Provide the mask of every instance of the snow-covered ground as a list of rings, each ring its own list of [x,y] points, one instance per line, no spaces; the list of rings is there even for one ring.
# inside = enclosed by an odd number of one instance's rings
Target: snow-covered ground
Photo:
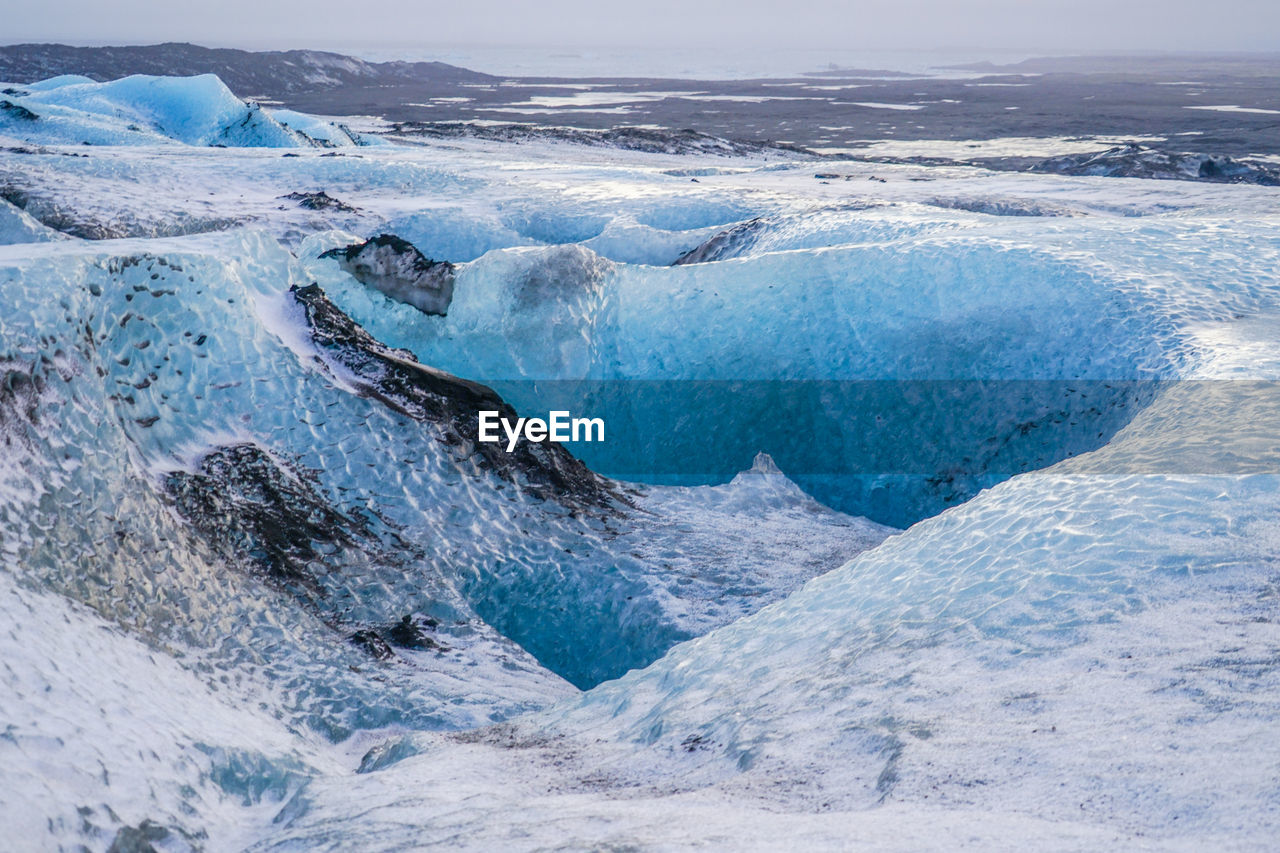
[[[16,849],[354,849],[455,848],[1268,849],[1280,830],[1280,637],[1277,606],[1280,390],[1280,189],[1255,186],[825,161],[776,150],[748,156],[668,155],[557,143],[385,137],[238,101],[212,77],[16,86],[0,119],[0,562],[0,821]],[[495,388],[524,415],[568,399],[607,414],[609,442],[573,447],[608,482],[531,451],[511,477],[458,437],[449,407],[475,386],[413,367],[411,359]],[[324,253],[386,232],[457,268],[447,316],[430,316],[362,284]],[[1002,140],[1002,156],[1053,149],[1045,140]]]

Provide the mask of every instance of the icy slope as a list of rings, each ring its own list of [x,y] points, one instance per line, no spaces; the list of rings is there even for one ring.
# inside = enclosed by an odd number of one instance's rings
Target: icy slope
[[[283,801],[316,772],[342,772],[347,762],[321,751],[268,715],[198,677],[169,656],[130,637],[95,614],[60,597],[21,589],[6,572],[0,579],[0,606],[8,640],[22,654],[8,654],[0,692],[0,710],[6,722],[6,736],[0,743],[5,769],[0,804],[13,850],[85,845],[106,850],[120,832],[149,834],[161,849],[197,849],[213,838],[230,847],[250,845],[270,823]]]
[[[71,598],[181,662],[182,671],[310,740],[341,740],[372,727],[467,728],[551,703],[572,690],[554,671],[584,686],[648,663],[676,643],[754,610],[884,538],[889,530],[821,508],[766,466],[743,482],[717,489],[660,493],[606,485],[597,500],[584,491],[589,471],[539,482],[540,451],[485,462],[456,447],[460,422],[439,407],[455,394],[491,393],[384,349],[333,309],[316,288],[299,287],[298,267],[287,252],[260,234],[173,241],[27,246],[0,256],[0,289],[6,303],[0,520],[6,572],[24,586]],[[124,792],[83,780],[41,795],[62,833],[77,825],[70,804],[88,799],[116,809],[86,837],[109,841],[130,812],[112,805]],[[157,801],[146,814],[174,833],[214,832],[220,805],[200,806],[194,818],[177,818],[188,771],[152,770]],[[281,796],[314,772],[288,758],[285,782],[264,781],[275,765],[248,763],[243,784],[195,762],[201,785],[270,787]],[[32,721],[93,714],[84,699],[49,697],[68,706],[60,712],[23,678],[18,694]],[[39,745],[45,722],[18,726],[40,761],[58,767],[81,760]],[[145,723],[111,713],[102,724],[112,742],[144,737]],[[125,682],[149,676],[103,658],[101,677]],[[718,535],[736,526],[747,535],[727,546]],[[107,773],[137,773],[104,754]],[[233,742],[197,740],[219,754]]]
[[[1258,841],[1272,831],[1273,793],[1266,782],[1280,761],[1269,734],[1277,711],[1274,617],[1276,457],[1258,455],[1258,439],[1273,432],[1280,416],[1274,385],[1248,389],[1177,388],[1099,453],[1009,482],[911,531],[807,587],[786,602],[681,648],[653,668],[595,691],[564,719],[599,736],[603,719],[617,730],[610,740],[638,741],[676,756],[695,743],[679,774],[680,784],[748,770],[735,784],[802,782],[825,800],[860,807],[887,799],[1004,808],[1060,819],[1096,821],[1124,830],[1175,833],[1182,827],[1218,836],[1258,819],[1249,836]],[[1160,447],[1159,462],[1128,448],[1152,442]],[[1204,416],[1167,419],[1198,404]],[[1233,430],[1229,412],[1248,419]],[[1216,452],[1201,442],[1212,435]]]
[[[6,201],[0,201],[0,245],[19,243],[31,243],[62,239],[64,236],[42,224],[29,214]]]
[[[565,511],[520,497],[522,489],[538,494],[528,469],[514,473],[525,486],[506,498],[478,473],[465,455],[421,446],[416,421],[436,417],[404,401],[386,376],[370,391],[371,372],[388,369],[362,351],[340,354],[334,328],[286,289],[297,274],[287,253],[259,237],[235,236],[204,243],[136,244],[133,252],[75,248],[11,261],[5,292],[15,312],[6,329],[13,375],[74,413],[55,431],[40,431],[38,410],[15,429],[48,454],[51,447],[83,449],[76,436],[94,436],[98,462],[62,463],[44,473],[45,488],[68,477],[69,492],[126,492],[145,506],[158,499],[157,487],[181,496],[176,510],[197,527],[209,508],[204,497],[244,479],[268,480],[286,510],[309,514],[331,505],[338,514],[323,523],[348,530],[331,544],[340,549],[330,560],[361,567],[364,585],[386,560],[388,592],[404,587],[400,575],[422,560],[435,567],[412,583],[419,588],[371,600],[335,577],[320,577],[325,609],[352,629],[393,623],[418,609],[440,622],[466,614],[449,585],[461,585],[478,604],[498,609],[494,618],[521,619],[529,633],[507,631],[535,647],[551,638],[579,659],[561,663],[579,673],[619,665],[583,652],[581,642],[609,647],[614,635],[591,622],[584,598],[571,613],[579,625],[552,630],[544,623],[558,612],[522,617],[493,602],[530,583],[544,587],[534,598],[593,596],[606,608],[650,585],[644,561],[618,561],[601,538],[614,517],[556,520]],[[623,660],[643,663],[689,633],[676,617],[648,595],[636,594],[627,619],[645,640],[618,648]],[[136,514],[142,527],[134,545],[127,528],[109,527],[118,546],[94,555],[95,572],[133,574],[131,553],[158,534],[166,519],[153,508]],[[58,556],[67,545],[36,534],[42,521],[12,506],[11,520],[44,558],[27,553],[28,565],[42,565],[88,597],[93,587],[66,575]],[[552,525],[575,544],[569,550],[552,542],[514,544],[523,534],[508,524]],[[462,532],[487,517],[508,520],[481,539]],[[617,598],[596,589],[612,572],[619,573]],[[459,512],[459,488],[474,491],[472,512]],[[650,525],[644,512],[631,521],[619,515],[621,530]],[[291,593],[309,601],[316,593],[306,584]],[[44,512],[57,519],[59,502],[51,496]],[[352,422],[366,426],[363,439],[349,434]],[[581,590],[565,585],[566,577],[580,576]],[[318,485],[308,485],[309,472],[322,472]],[[69,347],[79,328],[86,343]],[[546,565],[559,566],[550,586]],[[581,497],[583,484],[573,480],[573,495]],[[98,522],[85,519],[86,536]],[[481,468],[506,461],[505,453]],[[848,523],[829,513],[837,527]]]
[[[1266,850],[1277,829],[1274,780],[1280,757],[1273,735],[1280,699],[1275,597],[1278,495],[1273,435],[1280,421],[1280,395],[1274,381],[1175,383],[1102,450],[1006,482],[883,543],[775,605],[679,647],[647,669],[605,684],[555,709],[466,737],[418,736],[398,743],[401,759],[351,783],[318,785],[303,812],[262,849],[293,849],[368,833],[374,849],[392,849],[418,831],[481,849],[496,843],[531,848],[564,832],[579,846],[713,843],[767,849],[788,818],[762,818],[764,812],[802,813],[805,844],[825,848],[946,849],[997,833],[983,845],[1030,845],[1052,849],[1177,849],[1226,843],[1233,849]],[[478,796],[461,816],[437,781],[442,767],[481,792],[499,778],[519,778],[523,786],[494,800]]]
[[[13,311],[5,325],[8,386],[35,389],[30,411],[9,424],[5,440],[30,449],[2,511],[12,568],[162,642],[202,649],[211,667],[240,659],[276,682],[275,712],[341,737],[353,726],[382,725],[409,719],[436,726],[500,716],[554,696],[564,685],[474,618],[446,579],[423,565],[428,556],[399,542],[393,507],[369,505],[345,483],[301,487],[309,471],[364,469],[376,458],[414,458],[408,434],[380,448],[376,439],[364,461],[338,424],[364,422],[374,437],[390,438],[401,421],[383,407],[329,385],[288,320],[297,310],[277,288],[288,281],[288,254],[261,239],[237,238],[185,251],[135,247],[137,254],[57,253],[5,264],[4,294]],[[202,491],[233,490],[237,478],[253,477],[246,495],[262,491],[270,474],[278,501],[257,500],[257,516],[278,504],[304,518],[331,506],[350,534],[317,544],[324,556],[301,554],[305,577],[281,576],[253,538],[228,555],[225,530],[201,525],[200,476],[210,477],[209,455],[225,447],[258,448]],[[412,613],[442,622],[449,655],[419,655],[411,649],[384,668],[346,638],[359,631],[393,625]],[[478,674],[463,678],[476,656],[507,661],[488,673],[505,687],[495,693]],[[375,709],[357,699],[370,680],[399,682]],[[423,671],[470,683],[465,690],[427,686]],[[335,420],[327,439],[315,413],[356,408]],[[192,613],[225,613],[229,621],[184,618]],[[340,467],[325,460],[335,454],[345,459]],[[231,510],[213,507],[215,520]]]
[[[285,110],[277,117],[253,103],[239,100],[214,74],[186,78],[135,75],[104,83],[70,75],[31,84],[6,86],[0,106],[0,133],[41,144],[151,145],[175,142],[197,146],[289,148],[322,145],[329,147],[357,144],[357,137],[339,125]]]

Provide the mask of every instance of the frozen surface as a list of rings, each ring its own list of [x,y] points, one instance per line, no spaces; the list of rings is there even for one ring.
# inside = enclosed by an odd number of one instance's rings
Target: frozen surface
[[[430,843],[477,849],[733,847],[1267,849],[1280,829],[1278,569],[1280,241],[1276,188],[992,172],[969,168],[672,155],[469,140],[322,149],[327,121],[228,102],[216,80],[131,79],[101,85],[64,77],[7,97],[42,117],[2,119],[0,234],[0,681],[0,820],[27,850],[150,839],[164,849],[394,849]],[[475,394],[466,380],[489,383],[524,415],[562,404],[607,417],[609,442],[572,448],[607,476],[608,501],[544,489],[479,462],[443,418],[406,409],[388,389],[404,374]],[[322,252],[393,232],[433,259],[458,265],[447,317],[428,316],[363,285]],[[343,360],[294,290],[316,282],[335,308],[399,355]],[[255,129],[227,148],[209,147],[246,115]]]
[[[236,97],[214,74],[185,78],[136,75],[102,83],[69,74],[31,85],[6,86],[5,107],[0,110],[0,133],[43,144],[126,145],[151,145],[169,141],[198,146],[289,148],[322,145],[329,147],[358,144],[358,137],[340,125],[282,109],[278,115]]]
[[[29,214],[6,201],[0,201],[0,245],[43,242],[65,238],[65,236],[45,226]]]

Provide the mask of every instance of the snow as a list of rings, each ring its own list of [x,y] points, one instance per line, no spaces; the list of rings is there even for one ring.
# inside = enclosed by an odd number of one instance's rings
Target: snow
[[[90,78],[82,75],[69,74],[61,75],[32,83],[22,85],[25,89],[42,92],[73,85],[92,84],[96,82]]]
[[[929,157],[961,160],[988,157],[1036,157],[1041,158],[1099,151],[1129,142],[1144,143],[1164,142],[1164,137],[1138,136],[1125,137],[1099,136],[1081,138],[1041,137],[1001,137],[979,140],[877,140],[859,148],[819,148],[824,153],[843,153],[861,157],[877,157],[896,158]],[[831,128],[838,131],[845,128]]]
[[[154,820],[175,850],[193,838],[209,849],[598,846],[864,849],[1265,849],[1276,835],[1279,695],[1276,624],[1280,292],[1276,189],[1259,186],[992,172],[977,168],[650,154],[561,144],[464,139],[319,150],[293,132],[320,139],[330,120],[246,107],[213,81],[128,78],[110,85],[59,79],[12,96],[50,125],[0,149],[0,182],[24,205],[0,210],[0,655],[0,819],[25,849],[110,846],[120,830]],[[441,442],[442,429],[384,406],[313,341],[290,287],[316,283],[373,337],[464,378],[491,384],[524,415],[563,405],[606,418],[610,442],[572,448],[596,469],[624,478],[625,507],[597,515],[536,498]],[[317,550],[311,587],[277,582],[181,512],[166,484],[228,446],[247,446],[357,533]],[[356,281],[320,253],[386,232],[459,266],[448,317],[428,316]],[[357,629],[386,632],[410,615],[445,649],[399,647],[383,661],[348,640]],[[764,224],[707,263],[669,266],[686,251],[754,219]],[[355,210],[309,210],[283,197],[322,190]],[[210,148],[237,120],[257,115],[238,148]],[[289,140],[296,158],[252,144]]]
[[[1191,109],[1233,113],[1261,114],[1280,115],[1280,110],[1276,110],[1260,108],[1244,107],[1236,105],[1197,105],[1193,106],[1186,106],[1185,109]]]
[[[923,109],[925,105],[913,104],[887,103],[879,102],[851,102],[855,105],[869,108],[878,109],[909,111]]]

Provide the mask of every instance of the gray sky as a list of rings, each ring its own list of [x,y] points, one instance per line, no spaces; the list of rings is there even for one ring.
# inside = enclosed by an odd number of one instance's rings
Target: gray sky
[[[733,48],[1002,49],[1024,53],[1107,50],[1280,50],[1280,0],[1054,0],[708,0],[634,0],[622,3],[575,0],[255,0],[0,0],[0,42],[59,41],[82,44],[139,43],[173,40],[249,48],[450,45],[681,47]]]

